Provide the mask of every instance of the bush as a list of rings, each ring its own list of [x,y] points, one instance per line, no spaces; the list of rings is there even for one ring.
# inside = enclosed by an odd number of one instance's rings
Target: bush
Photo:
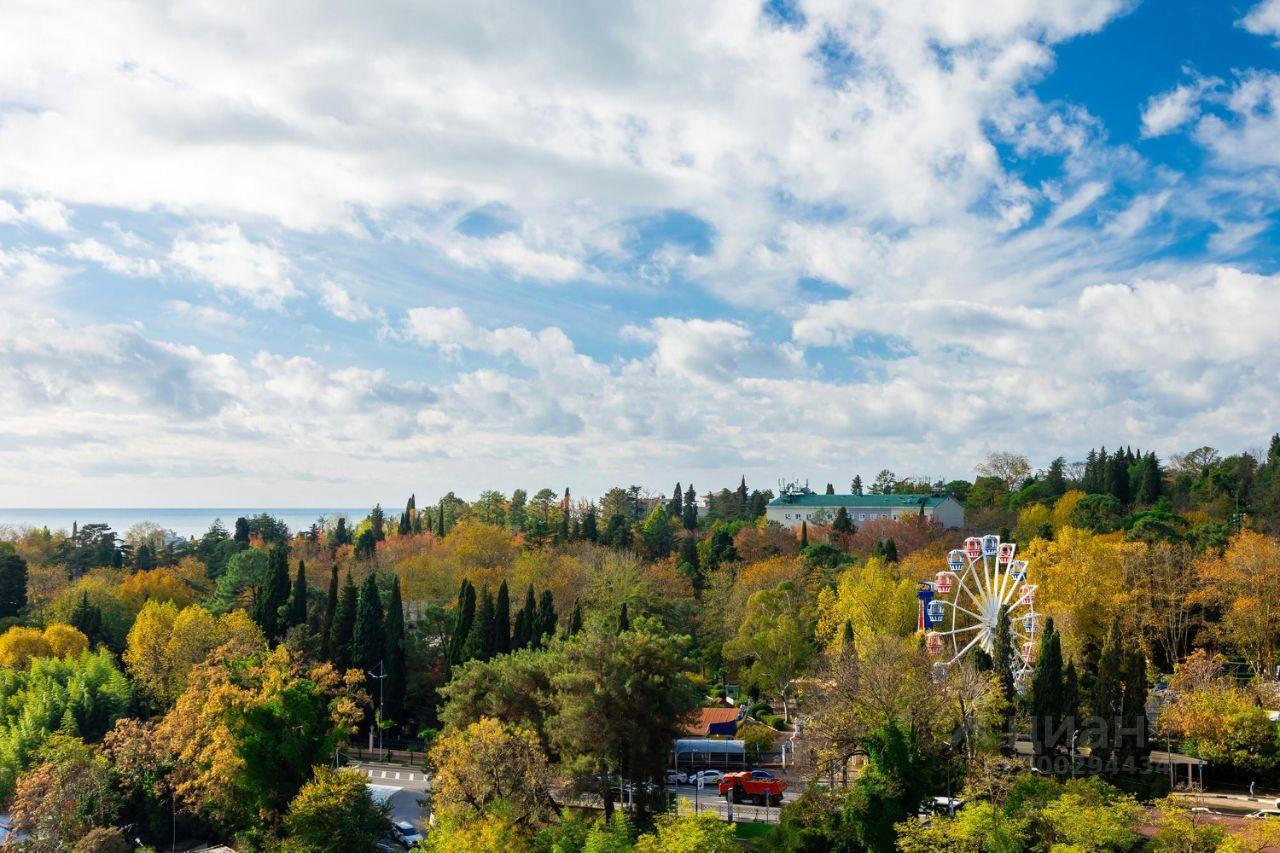
[[[771,715],[765,715],[759,718],[763,723],[772,727],[777,730],[782,731],[786,730],[786,724],[785,720],[782,716],[770,714]]]
[[[764,716],[769,715],[773,715],[774,711],[768,703],[760,702],[752,705],[748,709],[748,715],[755,718],[763,721]]]

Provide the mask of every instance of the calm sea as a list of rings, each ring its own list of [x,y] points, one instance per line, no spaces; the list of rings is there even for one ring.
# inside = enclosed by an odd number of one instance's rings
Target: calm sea
[[[45,527],[70,531],[73,523],[105,523],[121,535],[134,524],[145,521],[152,522],[183,537],[198,536],[207,530],[214,520],[220,518],[229,531],[237,517],[247,517],[265,512],[280,518],[295,532],[307,528],[320,517],[333,518],[341,514],[353,521],[368,515],[369,508],[354,509],[344,508],[59,508],[0,508],[0,525]]]

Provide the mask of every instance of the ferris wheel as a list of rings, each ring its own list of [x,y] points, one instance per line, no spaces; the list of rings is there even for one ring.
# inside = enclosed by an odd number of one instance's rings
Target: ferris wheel
[[[1013,652],[1009,664],[1017,681],[1022,681],[1031,670],[1040,615],[1035,611],[1036,585],[1028,583],[1026,560],[1014,560],[1016,545],[992,534],[966,539],[963,548],[949,551],[946,570],[938,573],[934,581],[922,583],[919,628],[925,632],[926,649],[939,659],[939,666],[948,667],[979,647],[991,656],[1001,609],[1008,608]]]

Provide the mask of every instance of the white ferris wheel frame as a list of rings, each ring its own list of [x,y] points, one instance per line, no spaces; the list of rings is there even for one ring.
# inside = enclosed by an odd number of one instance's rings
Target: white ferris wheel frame
[[[999,556],[999,539],[993,535],[978,537],[983,547],[977,556],[971,556],[966,548],[956,549],[965,556],[961,570],[952,569],[950,563],[945,571],[955,576],[950,593],[939,593],[937,581],[929,582],[935,594],[933,599],[949,610],[940,621],[931,626],[926,616],[926,631],[942,639],[943,647],[938,656],[950,654],[950,658],[939,663],[948,668],[980,646],[989,656],[993,652],[994,634],[1000,608],[1008,606],[1011,634],[1015,641],[1014,658],[1010,665],[1016,680],[1023,680],[1032,670],[1032,656],[1022,653],[1028,643],[1033,652],[1040,614],[1035,610],[1036,585],[1030,583],[1026,560],[1015,560],[1016,550],[1011,550],[1007,564],[1002,565]],[[1014,566],[1020,566],[1023,577],[1013,578]],[[1013,543],[1002,543],[1015,549]]]

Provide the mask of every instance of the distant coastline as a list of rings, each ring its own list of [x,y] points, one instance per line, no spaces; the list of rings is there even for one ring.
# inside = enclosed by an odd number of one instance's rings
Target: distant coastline
[[[52,530],[70,530],[73,524],[107,523],[120,535],[139,522],[152,522],[183,537],[198,536],[207,530],[215,519],[220,519],[229,530],[237,517],[254,515],[265,512],[282,519],[293,532],[306,529],[320,517],[331,518],[341,514],[351,518],[361,518],[369,512],[369,507],[349,508],[197,507],[193,508],[0,508],[0,527],[48,527]]]

